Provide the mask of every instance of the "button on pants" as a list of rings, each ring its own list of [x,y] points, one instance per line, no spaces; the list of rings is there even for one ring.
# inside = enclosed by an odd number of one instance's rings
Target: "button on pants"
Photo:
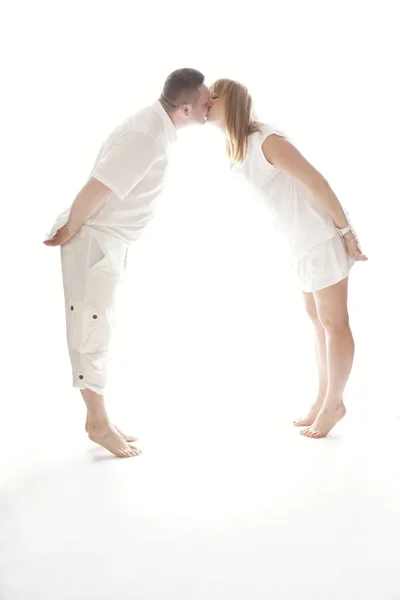
[[[88,389],[103,396],[106,383],[110,344],[113,330],[116,322],[115,313],[117,294],[124,272],[128,247],[126,243],[111,235],[100,232],[85,225],[69,242],[61,247],[61,259],[66,311],[67,339],[73,374],[73,386],[80,389]]]

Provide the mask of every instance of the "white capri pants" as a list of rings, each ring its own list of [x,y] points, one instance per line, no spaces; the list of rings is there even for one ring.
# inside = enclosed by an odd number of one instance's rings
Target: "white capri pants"
[[[106,234],[84,225],[79,232],[66,244],[61,247],[62,272],[65,298],[67,338],[73,376],[73,386],[80,389],[88,389],[103,396],[106,382],[110,343],[115,323],[115,309],[117,293],[125,268],[128,244],[110,234]]]

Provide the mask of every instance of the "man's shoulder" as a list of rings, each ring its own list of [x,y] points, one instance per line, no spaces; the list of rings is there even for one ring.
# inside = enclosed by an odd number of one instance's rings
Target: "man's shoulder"
[[[127,127],[129,127],[131,131],[147,135],[153,138],[157,138],[163,130],[163,124],[153,104],[143,108],[134,113],[126,122]]]
[[[109,135],[105,145],[106,149],[120,143],[131,145],[144,144],[150,148],[158,149],[160,145],[160,135],[163,130],[163,125],[159,116],[152,105],[140,109],[122,121]]]

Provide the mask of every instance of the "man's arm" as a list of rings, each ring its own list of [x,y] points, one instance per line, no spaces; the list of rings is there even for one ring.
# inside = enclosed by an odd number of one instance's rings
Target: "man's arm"
[[[72,205],[69,217],[67,224],[60,228],[52,239],[44,242],[48,246],[57,246],[62,245],[69,241],[79,230],[85,222],[97,212],[108,200],[112,193],[108,187],[96,179],[92,177],[82,189],[77,196]]]
[[[104,205],[113,193],[122,200],[143,178],[157,158],[156,146],[154,140],[147,134],[133,130],[120,138],[94,168],[91,178],[77,196],[72,206],[68,223],[58,231],[52,240],[44,242],[47,246],[57,246],[65,244],[78,232],[82,225]]]

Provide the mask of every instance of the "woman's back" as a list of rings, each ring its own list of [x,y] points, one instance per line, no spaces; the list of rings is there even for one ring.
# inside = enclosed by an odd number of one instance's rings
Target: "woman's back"
[[[310,252],[312,248],[336,235],[336,229],[330,217],[316,204],[310,191],[304,186],[282,170],[276,168],[266,160],[262,148],[264,141],[271,135],[277,135],[287,138],[283,132],[270,125],[262,124],[260,130],[249,137],[248,150],[243,163],[236,163],[232,170],[247,179],[257,193],[262,195],[263,201],[273,218],[277,231],[286,237],[290,245],[294,257],[299,258]]]

